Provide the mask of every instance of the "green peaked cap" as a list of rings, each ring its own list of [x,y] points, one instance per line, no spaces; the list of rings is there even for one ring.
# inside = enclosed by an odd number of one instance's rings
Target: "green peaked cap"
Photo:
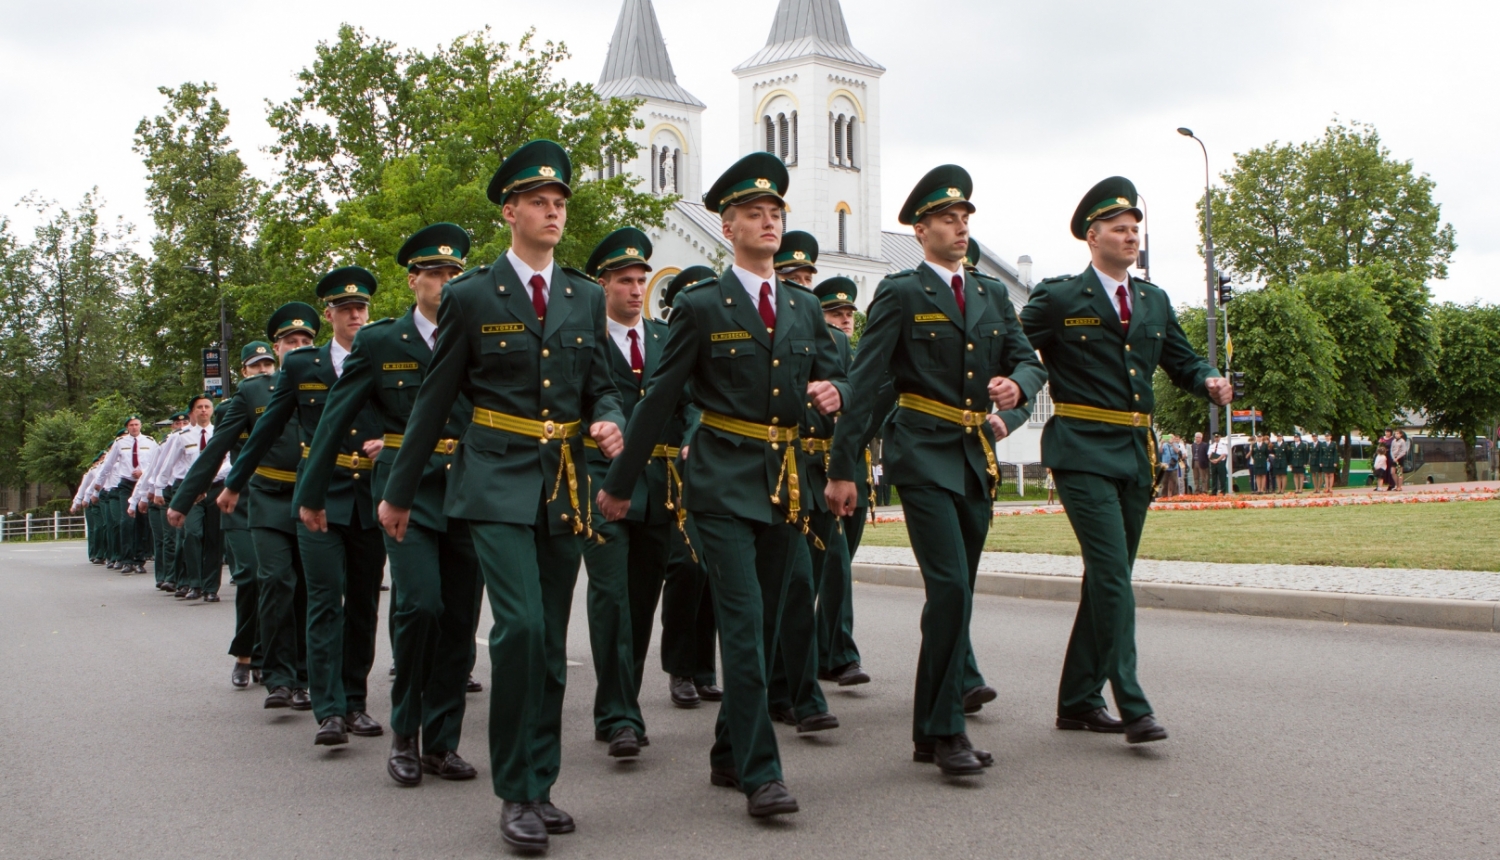
[[[459,225],[446,222],[440,222],[425,227],[410,236],[397,253],[397,263],[408,270],[449,267],[463,268],[465,259],[471,246],[471,236]]]
[[[292,302],[283,305],[273,312],[268,321],[266,330],[268,340],[274,342],[287,335],[296,332],[305,333],[315,338],[321,327],[321,319],[319,313],[311,305],[301,302]]]
[[[971,271],[977,270],[979,261],[982,254],[982,249],[977,241],[971,237],[968,240],[968,244],[965,256],[965,268]]]
[[[602,272],[634,265],[644,266],[647,271],[652,271],[648,262],[653,250],[651,242],[644,232],[634,227],[622,227],[608,234],[593,250],[583,270],[588,277],[597,279]]]
[[[857,285],[852,279],[842,276],[836,276],[819,283],[812,292],[820,299],[821,306],[826,310],[843,307],[856,307],[856,302],[858,291]]]
[[[947,164],[932,169],[914,186],[899,213],[898,222],[904,225],[913,225],[925,215],[939,212],[952,206],[963,204],[971,214],[975,208],[970,200],[973,188],[972,178],[965,169],[957,165]]]
[[[1139,220],[1144,217],[1137,205],[1138,197],[1135,187],[1129,179],[1119,176],[1112,176],[1097,183],[1084,195],[1074,213],[1070,224],[1072,235],[1081,240],[1085,238],[1089,225],[1096,220],[1108,220],[1126,212],[1134,212]]]
[[[743,204],[762,197],[773,197],[785,206],[785,198],[789,185],[789,175],[785,165],[780,158],[770,152],[755,152],[743,157],[728,168],[715,182],[703,198],[704,205],[710,212],[721,213],[725,207]]]
[[[262,360],[276,361],[272,345],[263,341],[253,341],[246,344],[241,351],[241,365],[244,366]]]
[[[496,205],[503,205],[511,195],[551,184],[560,185],[571,196],[571,160],[562,146],[552,140],[540,139],[526,143],[505,159],[493,176],[487,188],[487,198]]]
[[[806,231],[796,230],[784,234],[780,245],[774,257],[774,268],[779,272],[786,272],[802,268],[811,269],[816,274],[815,264],[819,255],[819,247],[816,238]]]
[[[329,272],[320,279],[316,288],[317,295],[326,305],[331,306],[351,301],[362,302],[368,304],[377,287],[375,275],[360,266],[345,266]]]
[[[717,273],[710,267],[701,265],[695,265],[682,270],[670,280],[663,294],[663,301],[669,307],[673,305],[676,296],[683,290],[718,277]]]

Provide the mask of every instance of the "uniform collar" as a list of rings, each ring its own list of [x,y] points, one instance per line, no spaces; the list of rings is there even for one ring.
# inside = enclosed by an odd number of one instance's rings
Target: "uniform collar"
[[[548,266],[542,271],[534,270],[520,258],[515,253],[513,249],[507,249],[506,255],[521,282],[529,292],[531,288],[530,282],[533,275],[540,275],[543,279],[550,294],[553,266]]]
[[[776,305],[778,284],[774,272],[770,278],[765,278],[737,265],[732,265],[732,269],[738,279],[752,299],[752,307],[757,309],[760,297],[760,288],[762,284],[770,284],[770,300],[773,307]]]
[[[924,259],[923,263],[932,269],[943,281],[945,285],[951,286],[953,279],[956,277],[963,279],[962,265],[958,271],[951,271],[932,261]]]
[[[435,342],[436,324],[430,321],[421,313],[420,309],[413,307],[413,322],[419,334],[429,347],[435,347]]]
[[[335,371],[336,377],[342,375],[345,358],[349,355],[349,351],[344,349],[336,340],[329,340],[330,356],[331,361]]]

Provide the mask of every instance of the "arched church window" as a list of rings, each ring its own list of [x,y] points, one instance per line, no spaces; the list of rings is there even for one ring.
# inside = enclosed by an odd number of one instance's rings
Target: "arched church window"
[[[653,144],[651,150],[651,168],[649,172],[651,184],[651,190],[654,194],[660,187],[657,182],[656,173],[656,167],[658,159],[658,147]]]
[[[846,164],[850,167],[856,167],[855,154],[855,118],[851,116],[848,121],[845,127],[847,139],[845,143],[845,151],[847,155]]]
[[[674,149],[672,161],[672,178],[671,189],[673,193],[680,193],[681,161],[681,149]]]
[[[776,154],[785,162],[789,162],[789,125],[786,115],[784,114],[778,114],[776,122],[777,130],[777,145]]]
[[[838,240],[837,245],[839,253],[847,253],[847,226],[848,212],[842,209],[837,212],[838,218]]]
[[[835,149],[834,158],[835,163],[842,165],[845,160],[844,155],[845,119],[841,114],[835,121],[834,145]]]
[[[797,111],[794,110],[791,114],[790,121],[790,157],[789,164],[795,164],[798,159],[798,118]]]
[[[775,134],[774,121],[768,114],[763,118],[765,137],[765,151],[774,153],[776,151],[775,144]]]

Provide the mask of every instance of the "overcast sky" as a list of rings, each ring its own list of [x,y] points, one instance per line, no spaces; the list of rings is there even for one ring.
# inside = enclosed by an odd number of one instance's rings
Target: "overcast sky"
[[[1439,300],[1496,302],[1493,273],[1500,269],[1500,236],[1484,210],[1500,199],[1500,99],[1495,93],[1500,5],[1490,0],[1294,0],[1150,0],[1112,4],[990,0],[844,0],[844,12],[855,45],[888,68],[882,82],[883,208],[888,229],[911,184],[931,166],[949,161],[965,165],[976,178],[974,235],[1009,261],[1029,253],[1038,277],[1075,272],[1087,262],[1086,250],[1068,234],[1067,222],[1080,195],[1097,179],[1116,173],[1131,177],[1148,201],[1153,278],[1180,302],[1203,303],[1204,285],[1192,215],[1204,181],[1202,155],[1173,129],[1190,125],[1208,145],[1215,176],[1240,152],[1271,142],[1315,139],[1334,116],[1375,123],[1391,152],[1433,177],[1444,219],[1456,225],[1458,247],[1448,280],[1431,284]],[[70,205],[96,185],[112,213],[135,223],[143,251],[150,224],[143,197],[144,171],[130,144],[136,123],[162,106],[155,87],[199,79],[215,82],[233,118],[231,134],[257,175],[271,177],[264,104],[293,94],[295,72],[311,62],[314,46],[347,21],[401,45],[428,49],[486,25],[507,42],[534,26],[541,38],[565,42],[574,57],[562,69],[569,80],[597,81],[621,0],[391,2],[107,0],[4,1],[0,22],[0,110],[8,119],[0,143],[0,214],[27,236],[34,219],[14,204],[31,191]],[[655,0],[679,82],[704,101],[705,186],[736,157],[738,95],[731,69],[765,44],[777,0]]]

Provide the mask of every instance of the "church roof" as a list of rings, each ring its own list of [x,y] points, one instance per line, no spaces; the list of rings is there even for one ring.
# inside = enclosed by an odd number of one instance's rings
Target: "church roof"
[[[737,67],[736,71],[809,56],[825,57],[881,71],[885,68],[854,47],[847,28],[839,0],[780,0],[768,41],[763,49]]]
[[[648,97],[703,108],[704,104],[677,83],[673,69],[651,0],[624,0],[596,91],[604,98]]]

